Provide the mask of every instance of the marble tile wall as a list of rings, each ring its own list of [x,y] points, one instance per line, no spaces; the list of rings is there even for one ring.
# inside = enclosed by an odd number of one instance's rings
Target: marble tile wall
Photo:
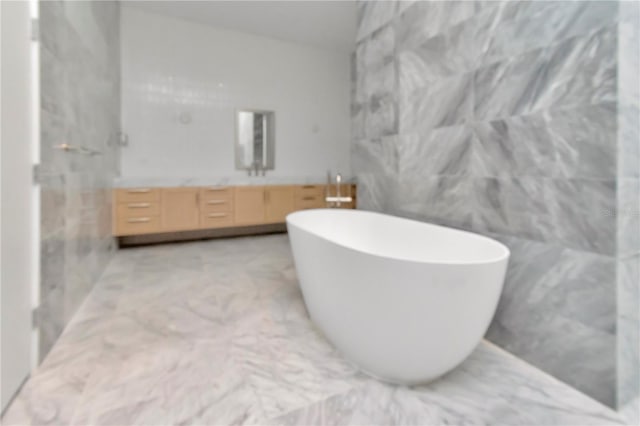
[[[627,137],[620,138],[621,117],[631,117],[638,95],[619,86],[623,78],[618,58],[626,55],[623,37],[632,40],[638,23],[619,24],[619,2],[512,1],[506,2],[480,1],[359,2],[357,44],[354,60],[352,114],[352,168],[359,181],[359,207],[484,233],[504,241],[513,251],[504,293],[487,338],[610,406],[617,405],[617,372],[622,375],[616,350],[617,302],[622,250],[638,254],[638,241],[621,227],[637,227],[638,216],[615,214],[621,203],[631,204],[638,193],[638,164],[629,158],[638,158],[637,131],[630,123]],[[625,90],[631,99],[622,106],[618,94]],[[630,339],[637,335],[637,322],[630,326]],[[625,166],[630,176],[619,176]],[[625,191],[633,196],[620,198]]]
[[[617,404],[625,415],[630,424],[640,424],[640,221],[640,111],[640,12],[640,2],[624,1],[620,3],[620,20],[618,28],[618,153],[617,223],[618,241],[618,276],[617,316],[618,352],[617,365],[618,385]]]
[[[119,155],[116,141],[120,118],[119,5],[115,2],[108,1],[88,2],[40,1],[41,119],[41,161],[42,171],[41,194],[41,316],[39,355],[42,360],[89,292],[111,257],[114,245],[110,234],[111,220],[110,186],[119,166]],[[61,151],[53,147],[62,143],[84,147],[97,152],[93,155]]]

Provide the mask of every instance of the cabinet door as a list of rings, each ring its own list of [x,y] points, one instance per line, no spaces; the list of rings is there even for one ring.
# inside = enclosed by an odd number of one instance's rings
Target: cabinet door
[[[162,197],[161,222],[163,231],[172,231],[197,229],[199,225],[199,220],[200,212],[198,198],[199,188],[167,188],[162,190]]]
[[[295,211],[295,187],[291,186],[273,186],[265,188],[265,199],[266,203],[265,220],[266,223],[280,223],[285,222],[286,215],[294,211]]]
[[[259,224],[264,223],[265,217],[265,189],[261,186],[247,186],[245,187],[236,187],[234,197],[234,217],[236,225],[242,225]]]

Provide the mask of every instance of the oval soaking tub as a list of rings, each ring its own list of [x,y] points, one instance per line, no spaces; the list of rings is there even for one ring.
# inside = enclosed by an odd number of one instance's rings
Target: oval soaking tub
[[[510,250],[502,244],[489,238],[471,233],[425,223],[367,211],[340,209],[317,209],[297,212],[287,215],[287,224],[296,268],[305,303],[312,320],[343,355],[367,373],[382,380],[402,384],[417,384],[431,381],[457,366],[472,352],[484,335],[494,314],[502,288]]]

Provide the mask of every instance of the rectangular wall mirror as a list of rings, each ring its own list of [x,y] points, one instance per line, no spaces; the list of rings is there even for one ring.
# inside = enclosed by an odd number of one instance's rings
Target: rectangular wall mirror
[[[270,170],[274,169],[275,146],[274,111],[250,110],[237,110],[236,119],[236,169],[249,170]]]

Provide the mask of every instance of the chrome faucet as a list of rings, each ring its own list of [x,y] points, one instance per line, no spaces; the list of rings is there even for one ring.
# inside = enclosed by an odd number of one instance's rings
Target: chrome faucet
[[[266,173],[266,170],[259,161],[254,161],[251,166],[251,167],[247,168],[248,175],[252,177],[252,172],[255,177],[262,175],[264,177]]]
[[[329,171],[328,176],[328,181],[327,183],[325,200],[329,207],[333,207],[340,208],[343,203],[348,203],[352,201],[352,198],[349,191],[349,196],[341,196],[341,187],[342,177],[339,172],[336,176],[336,187],[335,196],[331,196],[329,190],[331,183],[331,174]]]

